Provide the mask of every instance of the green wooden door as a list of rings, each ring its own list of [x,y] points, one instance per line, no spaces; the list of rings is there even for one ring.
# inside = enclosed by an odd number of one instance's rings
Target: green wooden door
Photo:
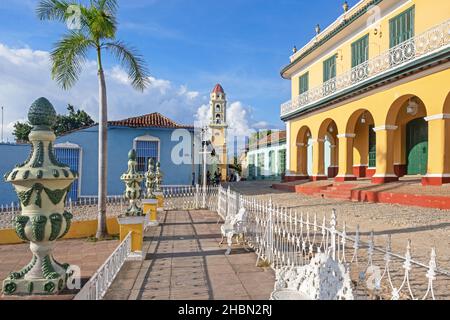
[[[427,173],[428,151],[428,124],[423,118],[419,118],[411,121],[407,125],[407,150],[408,162],[407,175],[424,175]]]
[[[373,129],[374,129],[374,125],[369,125],[369,162],[368,167],[371,168],[375,168],[376,166],[376,134]]]

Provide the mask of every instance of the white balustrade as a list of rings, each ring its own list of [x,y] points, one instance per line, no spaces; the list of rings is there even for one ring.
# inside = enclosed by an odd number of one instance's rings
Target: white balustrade
[[[338,93],[360,84],[377,76],[381,75],[419,59],[432,54],[448,47],[450,43],[450,20],[430,29],[425,32],[410,39],[371,59],[328,81],[317,87],[313,88],[308,91],[281,105],[281,115],[282,117],[305,108],[327,97]]]
[[[131,252],[132,235],[131,231],[111,255],[83,287],[75,297],[74,300],[102,300]]]

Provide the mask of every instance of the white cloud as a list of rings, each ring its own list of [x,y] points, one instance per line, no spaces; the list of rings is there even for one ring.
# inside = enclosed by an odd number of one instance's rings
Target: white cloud
[[[266,129],[270,128],[270,124],[266,121],[258,121],[260,122],[256,122],[253,126],[253,128],[258,129]]]
[[[51,77],[50,57],[48,52],[35,50],[28,48],[11,48],[0,43],[0,106],[5,106],[5,135],[11,142],[13,139],[12,134],[13,124],[17,121],[25,119],[29,107],[33,101],[42,96],[48,98],[60,113],[64,112],[68,103],[85,110],[95,119],[98,119],[98,93],[97,70],[95,61],[88,61],[76,85],[68,91],[63,91]],[[137,91],[132,88],[126,72],[119,65],[106,70],[108,101],[108,109],[109,119],[120,119],[155,112],[159,112],[182,124],[191,124],[199,105],[205,103],[208,99],[195,91],[190,91],[186,85],[178,86],[167,80],[150,77],[150,85],[143,93]]]

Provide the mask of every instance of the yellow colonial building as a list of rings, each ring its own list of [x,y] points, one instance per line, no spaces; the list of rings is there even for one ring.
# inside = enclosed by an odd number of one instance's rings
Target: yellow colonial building
[[[345,2],[343,15],[323,31],[316,27],[316,36],[300,50],[295,49],[289,63],[281,72],[283,78],[292,80],[292,99],[281,106],[281,119],[286,122],[288,147],[287,154],[287,180],[299,180],[303,179],[320,180],[334,178],[338,181],[349,181],[361,178],[370,178],[377,184],[395,181],[406,175],[421,176],[424,185],[450,183],[450,0],[362,0],[351,9]],[[325,140],[331,145],[329,167],[325,168]],[[308,163],[308,152],[312,152],[312,163]]]

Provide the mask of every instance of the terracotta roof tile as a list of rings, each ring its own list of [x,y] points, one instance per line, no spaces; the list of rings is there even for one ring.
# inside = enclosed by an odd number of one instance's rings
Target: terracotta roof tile
[[[280,143],[282,143],[286,141],[286,131],[275,131],[277,132],[273,132],[269,135],[262,138],[256,143],[251,144],[249,147],[252,150],[256,149],[258,145],[260,147],[258,148],[263,148],[267,146],[269,144],[276,145]]]
[[[127,119],[115,121],[110,121],[107,123],[111,126],[119,126],[139,128],[146,127],[169,128],[192,128],[192,126],[181,125],[168,118],[164,116],[159,113],[152,113],[150,114],[144,115]]]
[[[214,88],[212,92],[213,93],[224,93],[224,91],[223,87],[219,84],[217,84]]]

